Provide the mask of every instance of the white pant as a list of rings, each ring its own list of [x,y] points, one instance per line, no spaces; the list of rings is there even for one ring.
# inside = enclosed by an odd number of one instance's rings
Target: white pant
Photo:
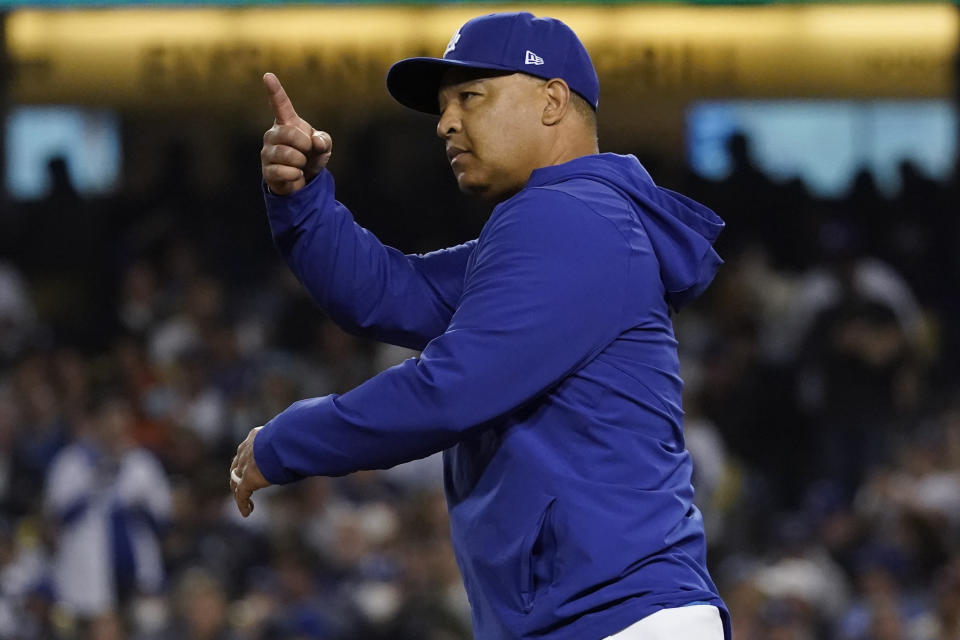
[[[604,640],[724,640],[724,634],[719,611],[714,605],[693,605],[683,607],[663,609],[648,616]]]

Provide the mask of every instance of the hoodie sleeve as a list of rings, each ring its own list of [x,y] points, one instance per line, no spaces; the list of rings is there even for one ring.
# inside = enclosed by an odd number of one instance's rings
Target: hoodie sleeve
[[[447,328],[461,293],[467,261],[476,241],[423,255],[407,255],[384,245],[371,233],[355,223],[349,210],[334,199],[335,186],[332,175],[325,170],[300,191],[288,196],[275,196],[263,185],[265,204],[274,241],[289,267],[322,308],[345,330],[381,341],[419,350]]]
[[[529,189],[496,209],[481,237],[474,266],[469,273],[459,305],[447,330],[427,345],[419,359],[411,359],[380,374],[347,393],[298,401],[261,429],[254,443],[255,462],[271,483],[286,483],[309,475],[339,475],[362,469],[385,468],[448,448],[485,423],[503,417],[542,394],[592,358],[619,334],[629,268],[628,244],[612,224],[567,194],[547,189]]]

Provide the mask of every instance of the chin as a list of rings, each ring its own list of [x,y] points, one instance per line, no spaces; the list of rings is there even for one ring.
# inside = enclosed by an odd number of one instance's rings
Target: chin
[[[473,179],[465,172],[456,176],[458,187],[462,193],[478,197],[484,197],[483,194],[489,189],[489,185],[479,180]]]
[[[466,186],[460,185],[460,191],[464,194],[486,201],[498,203],[510,197],[514,193],[494,190],[488,186]]]
[[[457,178],[459,190],[464,194],[484,200],[499,202],[513,194],[496,187],[492,184],[488,182],[477,180],[470,180],[464,173]]]

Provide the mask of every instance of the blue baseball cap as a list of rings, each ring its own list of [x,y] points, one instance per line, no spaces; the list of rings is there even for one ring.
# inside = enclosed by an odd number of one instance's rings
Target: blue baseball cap
[[[546,79],[561,78],[596,110],[599,99],[599,81],[590,57],[576,34],[565,23],[553,18],[538,18],[528,12],[506,12],[486,15],[471,19],[454,34],[441,58],[419,57],[404,59],[394,64],[388,72],[386,82],[388,91],[401,104],[418,111],[439,115],[438,94],[444,72],[453,67],[461,67],[524,73]]]

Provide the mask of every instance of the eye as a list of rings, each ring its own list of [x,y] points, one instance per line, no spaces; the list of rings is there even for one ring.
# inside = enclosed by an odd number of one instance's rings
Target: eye
[[[460,100],[463,102],[467,102],[472,98],[481,95],[480,93],[473,91],[461,91],[460,94]]]

